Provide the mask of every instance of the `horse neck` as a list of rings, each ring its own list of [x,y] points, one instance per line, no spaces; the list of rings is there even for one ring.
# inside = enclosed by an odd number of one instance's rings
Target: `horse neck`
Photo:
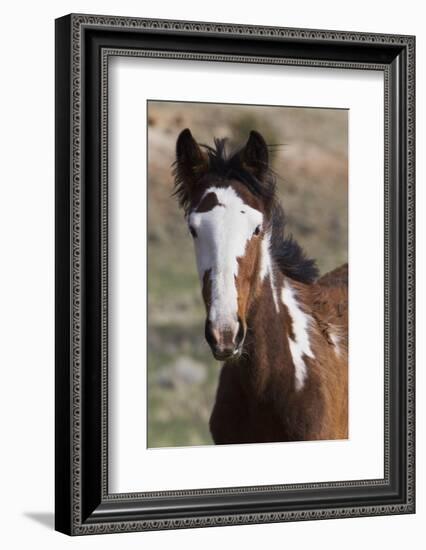
[[[280,270],[271,269],[260,282],[259,289],[250,309],[247,321],[248,336],[245,356],[250,366],[255,390],[259,395],[272,388],[283,395],[296,394],[303,387],[307,374],[306,356],[312,356],[308,336],[310,316],[305,313],[309,308],[307,297],[309,290],[306,286],[295,282],[284,276]]]

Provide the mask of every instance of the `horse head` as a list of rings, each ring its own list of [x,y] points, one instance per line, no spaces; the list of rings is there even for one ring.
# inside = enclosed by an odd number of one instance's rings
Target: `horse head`
[[[227,153],[226,140],[215,140],[215,147],[200,145],[194,139],[189,129],[185,129],[179,135],[176,146],[175,179],[175,193],[185,212],[185,216],[194,244],[197,265],[206,311],[205,334],[216,360],[225,360],[237,357],[241,354],[247,331],[247,315],[259,291],[261,283],[271,265],[269,256],[271,215],[274,200],[275,182],[269,167],[268,148],[263,137],[257,131],[251,131],[247,143],[240,149],[231,153]]]

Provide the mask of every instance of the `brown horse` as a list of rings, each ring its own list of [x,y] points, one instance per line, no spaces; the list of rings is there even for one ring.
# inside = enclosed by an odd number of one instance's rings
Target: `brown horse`
[[[205,336],[216,359],[223,361],[215,404],[210,420],[210,428],[215,444],[274,442],[348,438],[348,383],[347,264],[319,279],[314,261],[307,258],[299,245],[290,237],[284,237],[284,213],[276,198],[276,182],[269,165],[268,147],[260,134],[252,130],[245,146],[230,155],[226,150],[226,140],[215,140],[215,148],[197,144],[188,128],[182,131],[177,140],[175,170],[175,193],[183,209],[194,243],[197,263],[206,310]]]

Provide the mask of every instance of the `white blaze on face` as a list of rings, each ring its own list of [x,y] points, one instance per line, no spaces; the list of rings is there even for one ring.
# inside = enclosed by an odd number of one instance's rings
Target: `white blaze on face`
[[[207,270],[210,270],[211,288],[211,305],[209,313],[209,321],[221,327],[233,327],[238,319],[238,300],[236,282],[239,267],[238,259],[244,256],[247,243],[258,226],[262,224],[263,216],[261,212],[245,204],[232,187],[223,188],[211,187],[204,193],[203,197],[210,193],[214,193],[219,203],[210,210],[201,212],[193,211],[188,218],[189,225],[195,229],[197,235],[194,241],[197,265],[201,283]]]
[[[295,385],[297,390],[302,389],[307,376],[307,366],[303,356],[314,358],[310,343],[309,332],[311,326],[312,320],[311,316],[305,313],[301,308],[297,300],[297,296],[296,292],[286,280],[281,295],[282,301],[286,306],[292,322],[292,330],[295,338],[288,337],[289,345],[295,369]]]

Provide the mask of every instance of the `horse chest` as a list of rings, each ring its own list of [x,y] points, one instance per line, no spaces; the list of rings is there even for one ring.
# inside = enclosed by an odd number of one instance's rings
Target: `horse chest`
[[[248,377],[246,370],[225,365],[222,370],[215,404],[210,421],[210,428],[214,441],[218,444],[275,442],[296,441],[316,438],[321,423],[322,411],[319,396],[308,387],[304,393],[293,394],[280,386],[280,381],[270,381],[263,390],[259,392],[258,379],[256,383]]]

